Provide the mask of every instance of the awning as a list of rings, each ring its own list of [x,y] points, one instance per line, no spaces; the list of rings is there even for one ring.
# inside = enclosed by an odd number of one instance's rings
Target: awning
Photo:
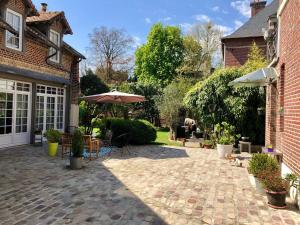
[[[231,86],[240,87],[254,87],[265,86],[269,83],[273,82],[273,81],[277,80],[277,73],[275,69],[276,68],[270,67],[272,68],[263,68],[255,71],[236,79],[228,84]]]
[[[24,69],[13,67],[5,65],[0,65],[0,72],[17,75],[38,80],[47,81],[63,84],[69,85],[70,83],[70,81],[69,80],[62,77],[56,76],[52,74],[50,74],[42,73]]]

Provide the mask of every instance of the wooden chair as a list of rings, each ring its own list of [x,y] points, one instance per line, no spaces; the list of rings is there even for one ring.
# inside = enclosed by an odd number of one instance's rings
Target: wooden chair
[[[62,159],[63,159],[65,154],[71,154],[72,140],[72,135],[70,134],[63,134],[62,137]]]
[[[97,158],[99,157],[100,141],[101,140],[96,139],[92,139],[92,136],[88,135],[84,135],[83,138],[84,136],[84,145],[87,150],[89,153],[89,160],[92,160],[92,153],[96,152],[96,156]]]

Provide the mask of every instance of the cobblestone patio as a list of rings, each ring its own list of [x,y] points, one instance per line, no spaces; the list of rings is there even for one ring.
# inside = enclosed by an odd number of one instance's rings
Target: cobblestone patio
[[[104,161],[100,159],[91,162],[85,161],[85,168],[79,171],[72,171],[66,168],[68,161],[57,158],[52,159],[46,155],[46,151],[40,147],[27,146],[16,148],[0,150],[0,223],[4,225],[17,224],[56,224],[139,225],[180,224],[184,225],[201,224],[273,224],[289,224],[300,225],[300,214],[291,206],[286,210],[276,210],[269,208],[266,204],[265,197],[255,192],[250,185],[246,169],[233,166],[227,160],[219,160],[214,150],[178,148],[171,148],[156,146],[131,147],[132,154],[125,157],[115,154],[109,159]]]

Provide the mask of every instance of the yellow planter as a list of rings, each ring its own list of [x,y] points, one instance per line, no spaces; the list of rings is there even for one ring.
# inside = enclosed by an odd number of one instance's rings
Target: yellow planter
[[[49,143],[48,141],[48,155],[52,157],[56,156],[57,155],[58,143]]]

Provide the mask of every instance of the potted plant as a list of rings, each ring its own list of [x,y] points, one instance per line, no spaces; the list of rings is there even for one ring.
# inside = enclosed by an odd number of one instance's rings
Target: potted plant
[[[211,140],[204,140],[203,144],[203,148],[208,149],[212,149],[214,145],[213,141]]]
[[[217,145],[217,151],[220,159],[221,158],[225,158],[226,155],[232,153],[233,149],[233,146],[237,137],[234,133],[235,127],[225,122],[220,123],[222,124],[217,124],[215,127],[214,134],[212,135],[214,140]]]
[[[258,176],[262,183],[266,193],[268,201],[268,205],[273,208],[279,209],[283,209],[287,207],[286,202],[286,198],[287,192],[289,185],[288,181],[282,178],[281,177],[279,172],[278,172],[274,174],[274,171],[270,170],[264,170],[259,173]]]
[[[82,167],[82,160],[84,145],[84,141],[82,132],[78,129],[76,129],[73,135],[72,142],[72,155],[70,158],[70,168],[73,169],[81,169]]]
[[[48,144],[48,155],[54,157],[52,156],[56,156],[59,142],[61,137],[61,132],[57,130],[52,129],[48,129],[44,134],[44,137],[47,138]]]
[[[278,173],[279,171],[279,166],[276,160],[266,154],[257,153],[259,154],[254,154],[249,162],[248,166],[249,178],[251,184],[258,192],[263,193],[264,193],[264,191],[259,179],[258,180],[258,175],[263,171],[267,170],[272,171],[275,173]]]

